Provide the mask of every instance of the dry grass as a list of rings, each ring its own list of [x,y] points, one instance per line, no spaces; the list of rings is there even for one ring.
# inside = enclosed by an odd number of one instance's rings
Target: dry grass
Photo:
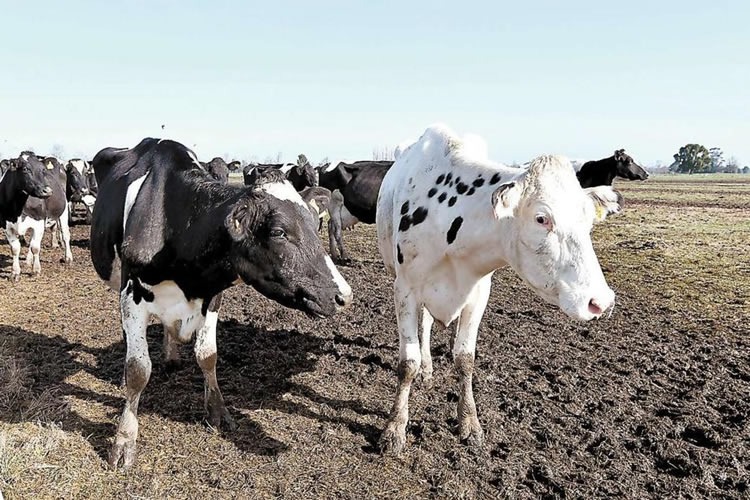
[[[607,279],[618,293],[618,308],[609,321],[580,325],[541,305],[509,271],[499,270],[480,333],[475,392],[487,445],[475,454],[458,443],[455,433],[455,385],[446,330],[434,334],[435,378],[432,386],[418,385],[412,395],[407,451],[400,457],[379,457],[374,446],[393,397],[396,345],[390,283],[376,253],[373,227],[359,227],[344,236],[357,264],[341,269],[357,293],[353,308],[330,320],[315,322],[261,298],[247,288],[235,287],[226,297],[219,329],[219,382],[240,428],[234,433],[217,433],[203,423],[202,377],[186,345],[182,350],[185,368],[166,374],[160,356],[160,328],[150,327],[149,338],[154,370],[141,404],[138,460],[131,473],[109,472],[104,461],[123,401],[119,383],[123,356],[116,299],[95,277],[87,256],[87,227],[73,227],[75,265],[65,269],[46,244],[42,256],[43,275],[11,286],[6,282],[9,267],[7,246],[0,247],[0,490],[8,498],[423,498],[688,497],[747,498],[750,466],[750,341],[746,324],[750,323],[750,222],[741,208],[697,205],[689,190],[675,184],[688,175],[654,179],[665,189],[689,193],[676,204],[671,200],[632,202],[649,184],[620,184],[626,198],[626,212],[595,228],[594,239]],[[713,184],[691,175],[705,192]]]

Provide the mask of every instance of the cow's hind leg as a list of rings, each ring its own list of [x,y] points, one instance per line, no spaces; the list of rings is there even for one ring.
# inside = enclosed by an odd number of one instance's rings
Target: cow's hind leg
[[[418,305],[412,292],[397,278],[394,284],[394,294],[399,336],[399,344],[398,385],[396,397],[384,431],[380,438],[379,445],[382,452],[398,454],[406,444],[406,436],[405,431],[408,420],[408,402],[411,385],[419,370],[421,358],[418,334]]]
[[[432,379],[433,373],[433,367],[430,342],[431,331],[434,321],[434,319],[424,306],[422,312],[420,341],[421,363],[420,373],[423,381],[428,381]]]
[[[222,294],[220,293],[214,297],[209,305],[205,320],[204,326],[197,331],[195,346],[195,353],[197,361],[204,375],[204,387],[205,407],[211,426],[219,430],[222,420],[229,430],[234,430],[237,426],[226,408],[218,383],[216,375],[217,350],[216,343],[216,331],[219,310],[221,306]]]
[[[69,227],[67,209],[67,205],[65,210],[59,219],[57,225],[60,225],[61,241],[62,245],[64,249],[64,262],[68,264],[73,263],[73,257],[71,249],[70,240],[70,231]]]
[[[148,313],[145,301],[140,300],[138,305],[134,300],[130,283],[121,293],[120,303],[123,329],[127,340],[127,347],[125,368],[126,390],[126,399],[124,409],[120,419],[115,439],[109,454],[109,466],[114,470],[122,458],[123,468],[128,468],[133,464],[136,454],[136,442],[138,434],[138,424],[137,415],[140,396],[149,381],[152,366],[148,351],[146,336]]]
[[[177,336],[178,338],[178,329],[173,325],[163,325],[164,332],[163,335],[163,350],[165,371],[170,372],[176,371],[181,365],[180,361]]]
[[[472,381],[477,337],[479,325],[488,301],[491,284],[491,275],[488,275],[478,282],[471,294],[467,303],[460,315],[456,336],[453,348],[454,363],[459,380],[459,398],[457,412],[459,438],[471,446],[480,446],[483,441],[483,432],[477,416],[476,406],[473,394]]]
[[[56,221],[51,224],[50,228],[51,240],[51,248],[58,248],[60,245],[60,239],[58,223]]]

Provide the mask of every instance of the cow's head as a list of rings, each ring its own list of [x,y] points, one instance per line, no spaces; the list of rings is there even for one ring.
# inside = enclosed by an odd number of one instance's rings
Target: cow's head
[[[268,297],[288,307],[296,308],[316,317],[331,316],[337,309],[350,305],[352,298],[351,288],[340,274],[324,250],[317,233],[317,224],[301,197],[285,178],[283,172],[273,169],[268,169],[256,179],[256,183],[232,208],[225,222],[226,227],[233,241],[231,256],[233,264],[241,279]]]
[[[580,187],[572,167],[565,158],[553,156],[543,156],[532,161],[528,171],[516,181],[501,185],[493,194],[493,205],[497,218],[509,218],[513,228],[509,236],[510,264],[526,283],[543,299],[558,306],[568,315],[579,320],[588,320],[597,318],[614,305],[615,295],[607,284],[592,245],[590,234],[594,223],[604,220],[607,215],[619,212],[622,207],[622,197],[608,185],[584,189]]]
[[[648,173],[642,167],[635,163],[633,159],[627,153],[626,155],[624,148],[619,150],[616,150],[613,157],[615,162],[615,171],[617,176],[629,180],[646,180],[648,177]]]
[[[71,201],[78,202],[82,201],[83,196],[87,195],[89,192],[87,181],[81,170],[69,162],[65,168],[66,180],[66,198]]]
[[[288,175],[294,175],[301,181],[299,186],[297,186],[300,190],[306,187],[313,187],[318,185],[319,177],[317,170],[313,166],[308,163],[294,166],[290,171]]]
[[[19,175],[19,186],[22,191],[30,196],[41,198],[47,198],[51,195],[53,191],[45,176],[45,167],[38,157],[31,152],[26,151],[21,154],[18,159],[11,162],[11,170],[15,170]]]

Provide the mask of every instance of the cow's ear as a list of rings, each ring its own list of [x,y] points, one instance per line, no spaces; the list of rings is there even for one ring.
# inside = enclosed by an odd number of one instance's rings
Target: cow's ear
[[[593,202],[595,212],[594,223],[602,222],[609,215],[618,213],[622,210],[624,203],[622,195],[610,186],[599,186],[584,189],[589,198]]]
[[[253,233],[256,227],[258,219],[258,214],[257,205],[252,203],[248,199],[244,199],[237,202],[232,208],[225,221],[225,226],[234,241],[240,241],[245,239]]]
[[[520,199],[521,191],[521,186],[516,182],[509,182],[500,185],[492,194],[492,204],[496,218],[500,218],[513,212]]]

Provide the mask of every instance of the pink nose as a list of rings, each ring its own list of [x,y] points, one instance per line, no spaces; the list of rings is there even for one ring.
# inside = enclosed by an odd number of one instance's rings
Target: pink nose
[[[601,305],[597,299],[593,298],[589,301],[588,307],[588,311],[593,315],[597,316],[601,315],[604,311],[604,309]]]

